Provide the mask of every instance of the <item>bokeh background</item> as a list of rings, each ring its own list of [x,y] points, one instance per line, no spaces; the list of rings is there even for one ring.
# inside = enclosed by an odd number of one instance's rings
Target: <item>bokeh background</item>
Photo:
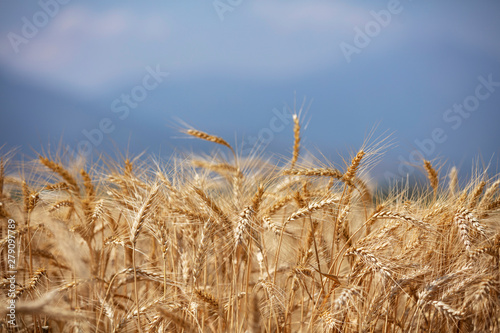
[[[488,166],[491,173],[499,172],[500,134],[500,4],[497,0],[469,1],[279,1],[275,0],[155,1],[4,0],[0,2],[0,139],[1,153],[16,148],[21,153],[36,157],[36,152],[54,150],[60,145],[69,151],[93,155],[117,149],[134,154],[144,151],[167,159],[175,150],[211,151],[213,145],[188,138],[178,130],[186,125],[222,136],[242,150],[254,145],[265,147],[265,154],[290,155],[293,138],[293,126],[286,112],[305,103],[301,116],[304,122],[303,146],[317,156],[320,150],[325,157],[339,162],[339,156],[358,149],[374,127],[376,136],[391,133],[392,147],[371,174],[380,181],[421,173],[407,164],[426,158],[446,168],[456,164],[463,173],[470,173],[474,165]]]

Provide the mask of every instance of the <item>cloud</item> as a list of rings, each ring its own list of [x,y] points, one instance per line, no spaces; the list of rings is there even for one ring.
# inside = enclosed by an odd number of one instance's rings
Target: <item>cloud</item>
[[[0,64],[32,79],[81,92],[86,95],[102,93],[128,80],[132,80],[144,70],[144,66],[159,64],[185,78],[202,75],[243,75],[248,77],[266,78],[294,76],[328,66],[335,58],[333,50],[337,47],[335,43],[327,42],[332,34],[339,30],[339,21],[347,27],[347,22],[356,12],[350,8],[323,2],[312,5],[297,3],[286,6],[276,3],[259,2],[258,5],[240,6],[230,15],[240,15],[238,21],[229,22],[209,21],[213,17],[202,11],[183,12],[186,8],[130,6],[116,6],[105,9],[94,9],[88,5],[69,5],[61,9],[48,25],[17,54],[11,51],[5,53],[6,45],[0,45]],[[310,28],[317,33],[313,39],[301,32]],[[265,20],[264,26],[259,25],[259,20]]]
[[[7,39],[3,39],[0,45],[0,64],[22,75],[27,76],[36,81],[44,81],[49,85],[53,84],[54,86],[67,85],[85,93],[96,93],[132,74],[134,70],[130,71],[130,62],[143,57],[129,41],[134,39],[148,41],[165,39],[169,31],[166,21],[156,14],[150,16],[136,15],[129,10],[122,8],[116,8],[104,11],[95,11],[80,5],[75,5],[62,8],[58,14],[44,27],[40,28],[38,34],[30,39],[28,43],[19,45],[20,52],[15,53]]]
[[[87,95],[104,94],[142,77],[145,66],[158,64],[172,73],[172,79],[188,80],[202,76],[234,76],[269,80],[296,77],[313,72],[344,68],[347,64],[339,46],[342,41],[352,43],[355,34],[354,27],[363,28],[368,21],[373,20],[370,11],[384,9],[387,3],[360,5],[328,1],[281,1],[257,0],[244,3],[226,14],[235,18],[221,22],[210,4],[192,10],[183,4],[155,6],[122,3],[102,8],[88,3],[67,5],[26,45],[21,45],[21,52],[14,54],[6,37],[0,40],[0,66],[36,81]],[[464,9],[448,15],[449,8],[439,7],[431,13],[413,3],[404,2],[404,9],[370,44],[357,58],[365,59],[368,51],[373,62],[387,65],[388,60],[409,51],[419,53],[443,44],[443,40],[466,44],[472,49],[499,57],[499,45],[494,35],[472,28],[479,18],[470,19],[465,28],[455,23],[458,17],[468,17]],[[21,18],[11,30],[20,30]],[[447,26],[454,27],[450,30],[442,30]],[[8,30],[0,33],[7,35]]]

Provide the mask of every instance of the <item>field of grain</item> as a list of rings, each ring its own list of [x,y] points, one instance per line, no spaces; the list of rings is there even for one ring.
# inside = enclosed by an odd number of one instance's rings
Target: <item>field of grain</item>
[[[212,142],[215,150],[213,154],[173,157],[167,162],[158,162],[151,158],[105,158],[95,163],[76,161],[67,162],[63,152],[19,163],[14,154],[4,154],[0,166],[0,249],[1,293],[0,325],[2,332],[494,332],[500,332],[499,283],[500,213],[499,178],[480,173],[468,182],[458,179],[456,168],[445,174],[428,161],[422,161],[422,170],[427,173],[428,183],[416,188],[401,184],[382,194],[370,185],[367,170],[382,157],[383,142],[367,143],[338,166],[301,157],[300,124],[295,115],[294,141],[289,159],[263,159],[256,155],[242,158],[225,139],[192,129],[186,130],[185,134]]]

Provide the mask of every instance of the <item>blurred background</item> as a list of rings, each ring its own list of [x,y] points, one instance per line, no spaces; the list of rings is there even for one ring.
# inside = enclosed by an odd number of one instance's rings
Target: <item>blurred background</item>
[[[91,156],[115,150],[137,154],[143,151],[166,159],[175,151],[210,152],[214,145],[189,138],[178,130],[188,126],[221,136],[245,153],[255,145],[265,148],[265,155],[290,156],[293,142],[293,124],[289,113],[303,105],[303,148],[337,162],[349,152],[357,151],[375,128],[375,137],[391,135],[392,146],[371,173],[374,178],[384,181],[422,174],[413,164],[421,164],[423,157],[443,167],[443,172],[455,164],[463,173],[470,173],[473,165],[488,166],[491,173],[499,172],[500,134],[500,4],[497,0],[469,1],[288,1],[266,0],[163,1],[97,1],[59,0],[21,1],[5,0],[0,2],[0,142],[2,153],[14,148],[32,157],[44,149],[53,151],[62,145],[66,151]]]

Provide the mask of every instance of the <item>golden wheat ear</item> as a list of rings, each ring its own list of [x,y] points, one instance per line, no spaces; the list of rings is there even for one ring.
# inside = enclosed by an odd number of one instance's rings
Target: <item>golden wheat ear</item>
[[[438,188],[439,183],[438,172],[433,166],[430,161],[426,160],[424,160],[424,167],[427,173],[427,176],[434,192],[436,192]]]
[[[183,131],[187,134],[200,139],[222,145],[230,149],[234,157],[236,158],[236,154],[233,148],[227,141],[220,137],[203,132],[198,130],[193,129],[190,129]]]
[[[79,188],[76,180],[62,165],[40,155],[39,158],[40,162],[45,166],[57,174],[67,183],[70,188],[74,193],[79,194]]]
[[[347,169],[343,177],[344,182],[349,182],[353,179],[356,174],[356,173],[359,168],[362,159],[365,155],[365,151],[364,150],[360,150],[352,160],[351,164]]]

